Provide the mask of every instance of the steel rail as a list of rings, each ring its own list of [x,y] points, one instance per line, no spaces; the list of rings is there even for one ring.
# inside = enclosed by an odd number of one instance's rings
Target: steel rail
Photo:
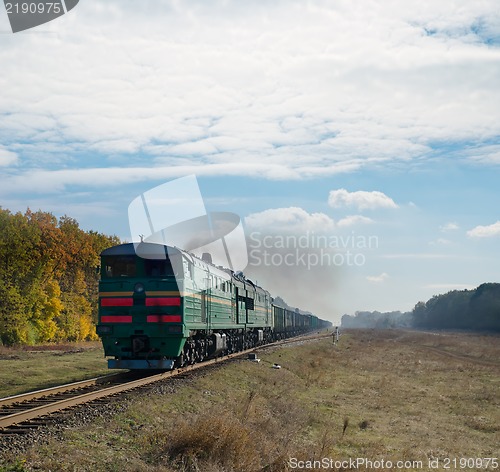
[[[123,376],[123,373],[116,373],[118,374],[113,374],[81,381],[79,381],[54,387],[51,387],[35,391],[20,394],[3,398],[0,399],[0,407],[7,407],[17,403],[45,397],[52,395],[63,393],[79,389],[96,385],[110,381]]]

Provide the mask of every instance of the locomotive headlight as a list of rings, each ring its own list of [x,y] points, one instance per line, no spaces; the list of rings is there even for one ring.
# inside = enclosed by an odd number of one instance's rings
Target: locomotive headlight
[[[135,284],[134,289],[135,293],[136,293],[140,294],[144,292],[145,288],[143,284],[139,282]]]

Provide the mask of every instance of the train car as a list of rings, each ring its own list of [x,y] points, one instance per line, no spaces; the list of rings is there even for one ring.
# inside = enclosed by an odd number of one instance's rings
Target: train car
[[[289,307],[281,301],[274,300],[273,305],[274,333],[274,339],[283,339],[295,336],[312,329],[314,329],[309,321],[310,314],[303,313],[297,308],[293,309]]]
[[[242,274],[212,264],[211,257],[207,254],[199,258],[180,249],[153,243],[128,243],[106,249],[101,255],[101,276],[99,284],[99,318],[96,330],[102,340],[110,368],[137,369],[171,369],[175,367],[202,361],[207,358],[243,350],[279,339],[296,335],[313,328],[308,316],[283,306],[275,306],[269,292],[255,284]]]

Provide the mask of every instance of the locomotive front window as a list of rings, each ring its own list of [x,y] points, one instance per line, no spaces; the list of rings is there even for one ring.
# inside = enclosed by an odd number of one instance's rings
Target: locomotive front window
[[[136,260],[135,256],[110,256],[105,258],[104,259],[105,275],[110,278],[117,277],[136,277]]]
[[[174,274],[170,260],[165,260],[145,259],[145,275],[149,277],[159,277],[170,276],[174,275]]]

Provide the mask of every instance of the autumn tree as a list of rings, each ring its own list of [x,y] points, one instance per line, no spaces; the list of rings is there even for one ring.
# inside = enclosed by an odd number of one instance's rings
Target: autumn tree
[[[34,212],[28,209],[25,214],[11,212],[0,208],[0,341],[7,345],[22,343],[34,344],[39,342],[96,339],[95,324],[97,314],[99,253],[106,248],[119,243],[118,238],[91,231],[83,231],[76,220],[67,216],[58,219],[50,213],[40,211]]]

